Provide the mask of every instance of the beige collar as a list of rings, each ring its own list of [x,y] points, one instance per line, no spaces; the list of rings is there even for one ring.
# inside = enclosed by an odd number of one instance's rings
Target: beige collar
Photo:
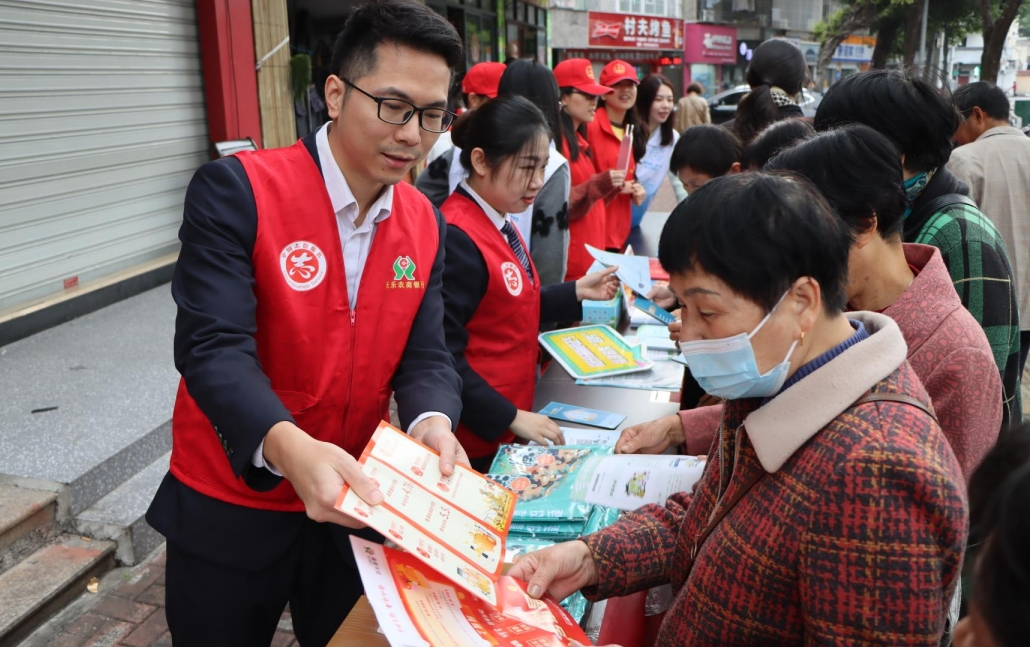
[[[849,312],[848,319],[863,321],[870,338],[852,346],[817,370],[817,374],[801,380],[749,415],[744,422],[749,438],[764,469],[771,474],[777,472],[797,450],[872,387],[890,375],[906,360],[907,346],[900,330],[895,322],[887,316],[870,312]]]

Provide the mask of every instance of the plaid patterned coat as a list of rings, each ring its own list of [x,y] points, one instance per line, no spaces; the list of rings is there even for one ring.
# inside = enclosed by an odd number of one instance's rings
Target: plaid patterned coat
[[[955,204],[938,211],[905,220],[903,236],[905,242],[931,245],[938,248],[963,306],[970,312],[983,329],[990,343],[1001,376],[1004,392],[1003,426],[1021,419],[1019,358],[1020,346],[1020,329],[1017,291],[1003,239],[995,226],[980,210],[964,204]],[[940,167],[935,173],[921,195],[913,204],[913,214],[918,213],[921,206],[949,193],[968,193],[968,189],[945,167]]]
[[[584,591],[593,599],[617,596],[670,582],[676,594],[660,631],[659,646],[789,645],[937,645],[960,568],[965,543],[967,516],[962,474],[942,432],[923,411],[906,404],[883,402],[848,407],[866,391],[901,393],[927,403],[927,395],[905,360],[906,346],[895,323],[883,315],[853,312],[849,317],[862,319],[872,334],[760,408],[760,399],[735,400],[724,406],[722,430],[693,496],[679,493],[663,507],[651,505],[624,516],[617,524],[585,538],[598,568],[599,586]],[[721,522],[700,549],[690,574],[684,571],[692,547],[721,499],[727,500],[757,471],[767,472]]]

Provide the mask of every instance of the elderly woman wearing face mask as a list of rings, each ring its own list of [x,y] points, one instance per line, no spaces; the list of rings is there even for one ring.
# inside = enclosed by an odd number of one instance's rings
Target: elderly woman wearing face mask
[[[530,595],[548,591],[559,599],[580,588],[594,600],[670,583],[676,596],[659,633],[658,645],[938,644],[955,587],[965,542],[967,515],[960,468],[930,410],[928,396],[906,360],[906,344],[896,324],[886,316],[865,312],[844,314],[850,232],[806,179],[755,172],[716,179],[696,191],[672,213],[661,238],[659,256],[684,311],[681,348],[695,378],[711,394],[728,399],[705,473],[692,492],[673,495],[664,506],[645,506],[599,533],[522,557],[510,573],[529,582]]]

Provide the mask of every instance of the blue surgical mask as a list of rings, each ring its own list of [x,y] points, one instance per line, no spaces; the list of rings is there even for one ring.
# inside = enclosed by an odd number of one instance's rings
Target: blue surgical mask
[[[750,334],[743,333],[723,339],[682,342],[679,345],[684,363],[690,368],[691,374],[707,394],[729,400],[757,397],[769,397],[777,394],[785,382],[790,368],[790,358],[798,342],[794,341],[782,362],[763,374],[759,372],[751,340],[766,323],[785,298],[786,293]]]

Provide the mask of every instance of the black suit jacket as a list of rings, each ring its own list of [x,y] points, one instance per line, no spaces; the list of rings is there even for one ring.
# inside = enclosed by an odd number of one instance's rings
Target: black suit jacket
[[[257,356],[253,267],[251,259],[257,231],[257,213],[251,184],[238,158],[230,157],[203,164],[191,180],[185,199],[183,223],[179,232],[182,248],[172,281],[172,296],[178,306],[174,348],[175,362],[190,394],[213,425],[227,456],[227,466],[252,489],[267,492],[282,481],[268,470],[252,466],[251,458],[269,429],[277,422],[294,419],[272,390]],[[167,474],[146,516],[149,523],[179,548],[227,566],[258,569],[271,563],[285,552],[299,532],[307,514],[260,510],[233,505],[198,493]],[[392,381],[403,429],[425,411],[438,411],[448,415],[456,426],[461,416],[461,383],[444,340],[442,284],[444,267],[446,223],[437,210],[440,244],[423,301],[413,323],[408,343]],[[314,132],[302,140],[321,172]],[[349,553],[346,529],[334,527],[342,548]]]

